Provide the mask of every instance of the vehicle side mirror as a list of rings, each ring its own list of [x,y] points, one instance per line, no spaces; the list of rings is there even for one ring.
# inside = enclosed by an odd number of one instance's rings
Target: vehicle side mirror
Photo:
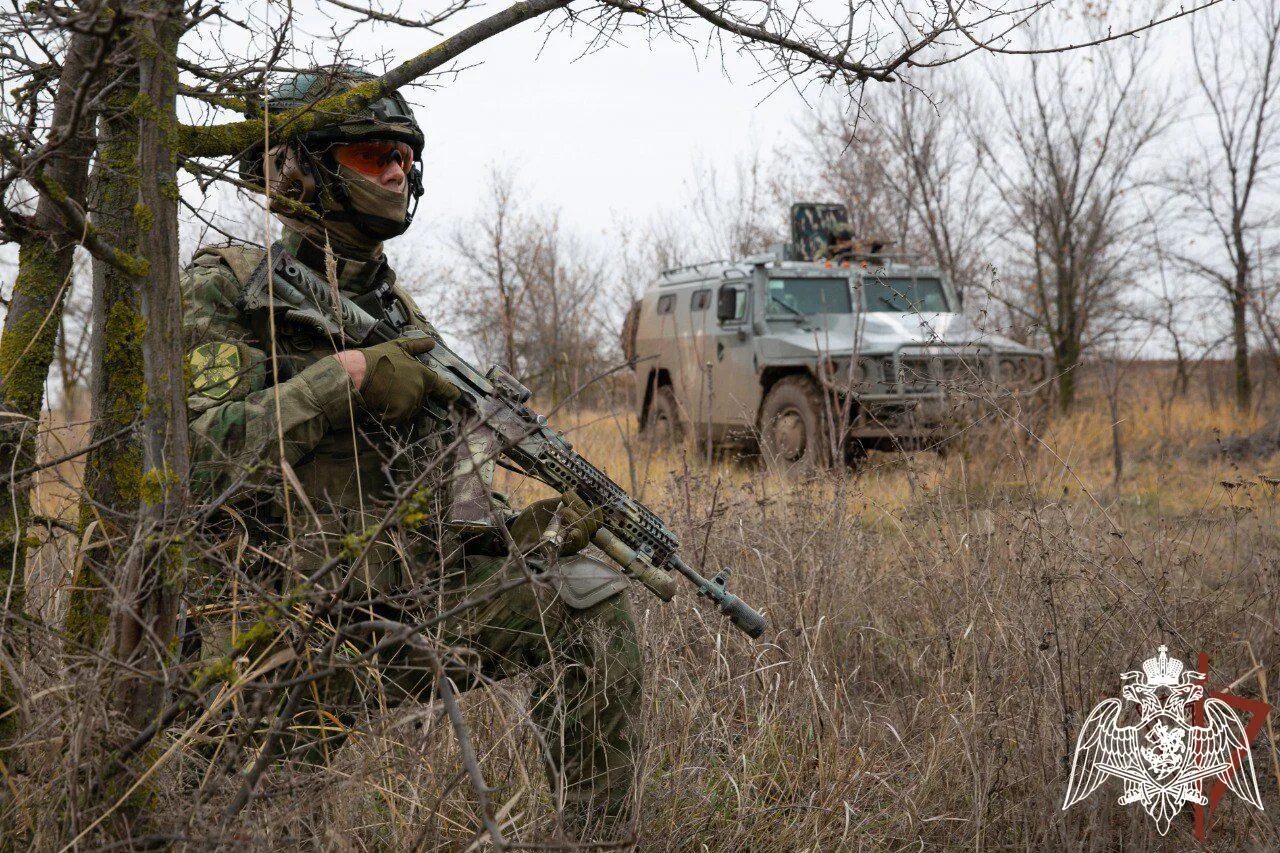
[[[737,311],[737,296],[739,291],[733,288],[725,287],[719,291],[717,299],[717,320],[722,323],[736,319]]]

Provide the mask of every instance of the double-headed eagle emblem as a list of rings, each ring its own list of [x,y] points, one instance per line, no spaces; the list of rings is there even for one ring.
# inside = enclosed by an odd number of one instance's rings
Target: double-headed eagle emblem
[[[1232,708],[1221,700],[1210,698],[1204,702],[1205,725],[1192,725],[1191,706],[1203,697],[1204,673],[1184,669],[1183,661],[1168,657],[1166,646],[1160,646],[1156,656],[1145,661],[1142,670],[1122,674],[1122,697],[1138,705],[1140,720],[1134,725],[1120,725],[1123,699],[1111,698],[1096,705],[1080,730],[1063,810],[1090,796],[1109,777],[1119,778],[1125,787],[1118,801],[1122,805],[1141,803],[1164,836],[1173,818],[1186,803],[1207,804],[1203,782],[1220,778],[1234,794],[1257,808],[1263,809],[1244,726]]]

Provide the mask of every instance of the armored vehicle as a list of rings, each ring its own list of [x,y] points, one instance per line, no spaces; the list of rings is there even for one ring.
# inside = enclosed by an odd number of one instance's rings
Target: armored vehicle
[[[1048,366],[1044,353],[979,329],[962,314],[958,293],[939,269],[887,252],[883,242],[853,240],[843,205],[797,204],[792,207],[791,242],[768,253],[733,261],[712,261],[664,271],[631,309],[623,333],[623,346],[635,372],[635,395],[640,427],[659,442],[691,435],[709,445],[758,444],[765,456],[787,465],[809,467],[830,463],[841,449],[847,458],[870,446],[941,441],[984,415],[1026,411],[1028,401],[1038,401]]]

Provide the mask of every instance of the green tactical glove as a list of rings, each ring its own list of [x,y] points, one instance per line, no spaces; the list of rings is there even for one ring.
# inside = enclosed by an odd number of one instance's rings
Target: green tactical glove
[[[511,535],[521,553],[528,553],[541,543],[546,532],[558,518],[560,541],[559,556],[569,556],[577,553],[586,547],[600,528],[603,520],[603,514],[600,509],[592,510],[573,492],[569,491],[558,497],[536,501],[526,506],[512,522],[510,528]]]
[[[359,391],[366,409],[380,420],[390,424],[401,423],[413,417],[428,397],[445,404],[451,403],[460,396],[460,391],[415,357],[430,351],[435,345],[434,338],[425,337],[405,338],[380,344],[361,350],[366,360],[366,375]]]

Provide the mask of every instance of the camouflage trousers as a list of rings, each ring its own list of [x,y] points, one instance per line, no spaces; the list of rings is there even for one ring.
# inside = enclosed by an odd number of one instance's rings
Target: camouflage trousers
[[[355,608],[341,620],[345,635],[365,637],[361,642],[345,644],[331,674],[311,683],[291,711],[284,751],[322,761],[347,738],[347,727],[361,709],[432,699],[438,682],[438,666],[460,690],[525,673],[532,673],[531,712],[554,795],[573,808],[614,812],[625,809],[632,788],[640,727],[642,669],[635,627],[626,593],[617,593],[582,610],[569,605],[556,587],[505,557],[469,557],[425,594],[383,596],[394,604],[379,602]],[[254,629],[252,620],[242,617],[235,632],[226,620],[201,622],[203,656],[235,654],[245,668],[267,659],[283,640],[279,632]],[[406,639],[404,626],[423,625],[435,614],[457,609],[457,613]],[[430,607],[407,603],[415,600],[430,601]],[[361,632],[359,623],[365,620],[372,630]],[[359,662],[342,666],[343,658]]]

